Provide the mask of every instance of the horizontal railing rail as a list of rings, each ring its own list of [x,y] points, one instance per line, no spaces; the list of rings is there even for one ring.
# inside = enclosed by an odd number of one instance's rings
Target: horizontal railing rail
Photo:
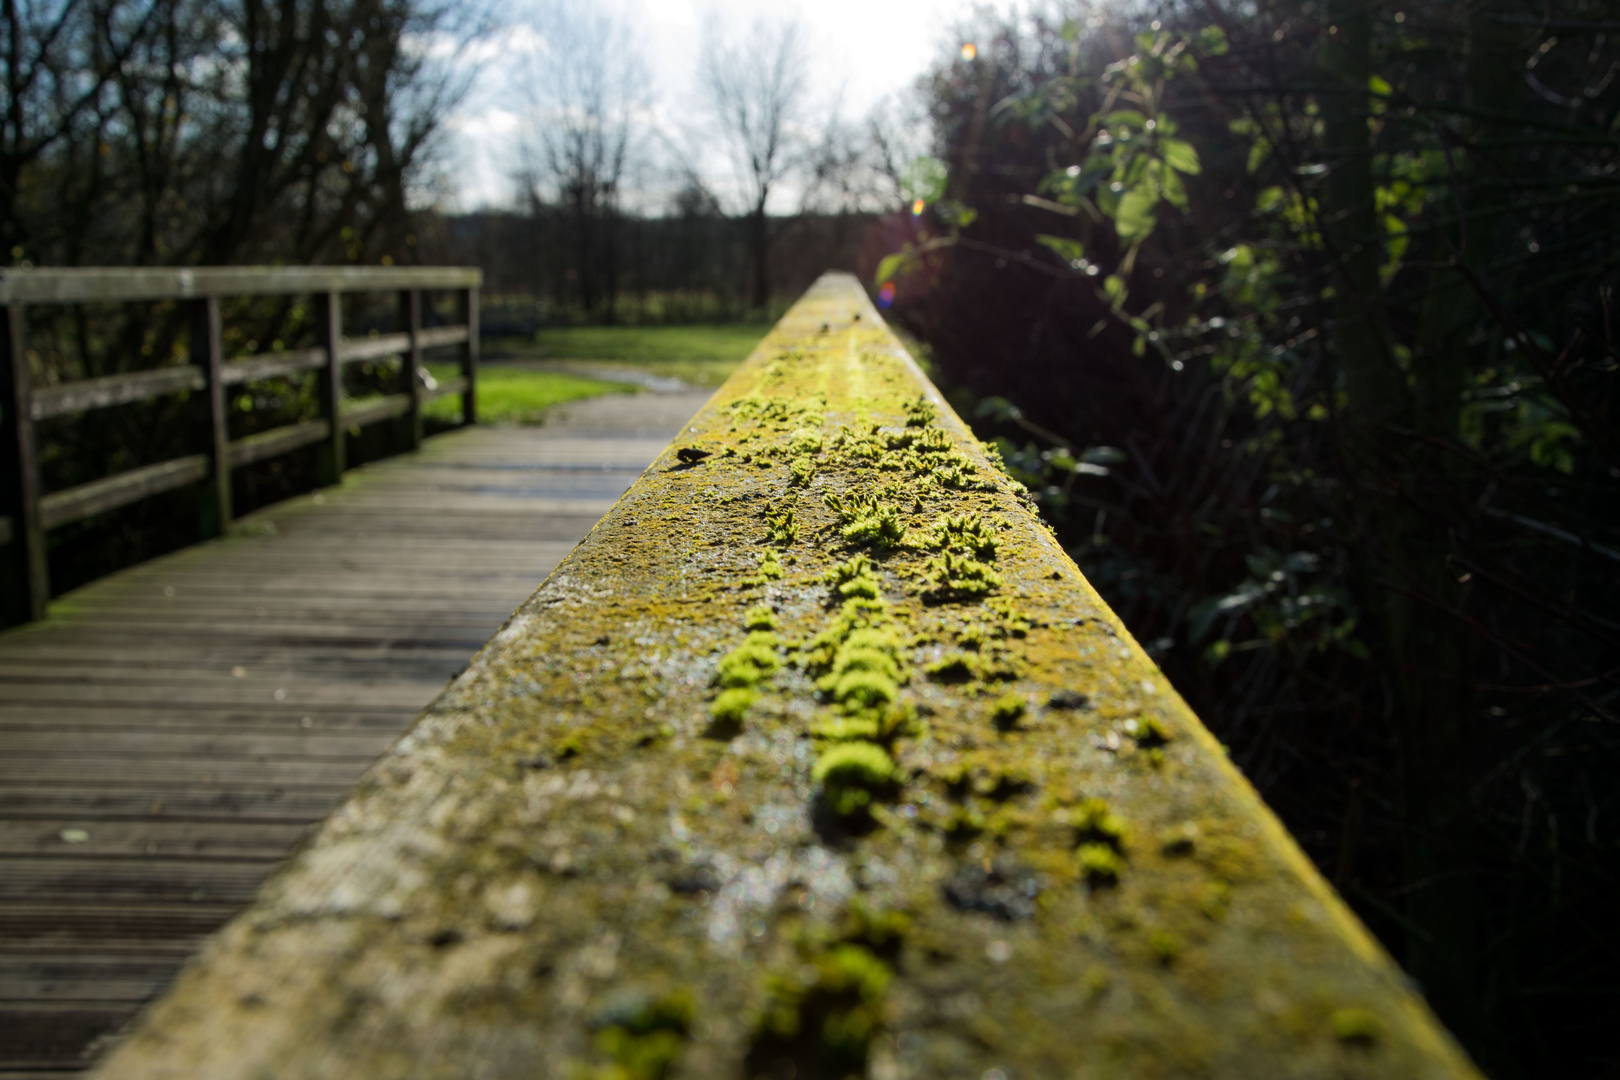
[[[339,807],[149,1009],[95,1073],[105,1079],[301,1077],[938,1078],[1320,1077],[1479,1080],[1475,1070],[1032,510],[1027,497],[890,335],[854,278],[829,274],[801,301]]]
[[[225,296],[309,294],[396,290],[480,289],[483,273],[476,267],[391,267],[387,268],[242,266],[195,268],[112,268],[0,269],[0,304],[51,304],[196,299]]]
[[[42,617],[50,594],[46,538],[48,531],[185,486],[203,484],[204,535],[219,535],[232,521],[231,471],[309,446],[320,446],[319,482],[336,483],[346,469],[346,434],[350,429],[406,416],[410,447],[421,445],[423,406],[446,396],[460,395],[462,423],[474,423],[481,270],[461,267],[332,268],[311,267],[228,267],[168,269],[115,268],[0,270],[0,576],[0,626]],[[27,357],[27,310],[32,306],[177,301],[187,304],[190,363],[37,387]],[[35,423],[179,394],[198,394],[196,453],[130,470],[60,491],[41,490]],[[223,355],[221,302],[225,297],[311,295],[317,303],[320,345],[304,349],[278,350],[227,360]],[[319,372],[319,416],[230,441],[224,390],[246,383]],[[345,293],[396,291],[404,331],[345,338],[340,300]],[[355,401],[342,398],[342,372],[348,364],[401,356],[404,392]],[[423,292],[455,291],[461,320],[456,326],[423,326]],[[458,348],[460,374],[433,386],[421,367],[425,350]]]

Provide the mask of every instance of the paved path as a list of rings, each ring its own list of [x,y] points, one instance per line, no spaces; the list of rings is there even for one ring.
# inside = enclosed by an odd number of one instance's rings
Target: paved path
[[[102,1043],[167,982],[203,937],[247,902],[270,871],[530,593],[699,408],[707,392],[602,397],[558,410],[543,428],[479,428],[432,438],[420,453],[356,470],[341,486],[256,513],[229,539],[193,547],[96,582],[56,602],[49,620],[0,635],[0,1078],[57,1076],[87,1066]]]

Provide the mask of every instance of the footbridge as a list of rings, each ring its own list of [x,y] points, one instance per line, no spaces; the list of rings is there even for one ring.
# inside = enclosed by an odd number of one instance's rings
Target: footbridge
[[[850,277],[828,274],[797,304],[723,388],[663,434],[600,441],[590,418],[535,436],[471,428],[249,520],[251,527],[73,593],[46,620],[0,637],[0,988],[4,1053],[14,1070],[67,1067],[26,1048],[47,1021],[106,1035],[95,1051],[101,1077],[597,1077],[601,1078],[1476,1077],[1400,972],[1312,866],[1032,511],[1028,499],[931,386]]]

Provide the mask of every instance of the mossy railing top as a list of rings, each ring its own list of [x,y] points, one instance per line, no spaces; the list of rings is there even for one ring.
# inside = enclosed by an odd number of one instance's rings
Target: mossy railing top
[[[1013,1077],[1476,1077],[1474,1070],[1030,510],[1025,499],[907,357],[851,277],[824,277],[241,916],[219,933],[99,1071],[105,1077]]]

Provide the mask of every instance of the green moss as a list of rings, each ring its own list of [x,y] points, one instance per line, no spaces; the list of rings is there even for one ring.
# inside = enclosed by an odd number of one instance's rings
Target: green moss
[[[756,572],[742,579],[741,584],[745,587],[760,587],[771,581],[780,580],[784,573],[784,568],[776,551],[767,547],[759,554]]]
[[[1038,620],[1017,608],[1013,600],[1008,597],[996,597],[986,601],[986,607],[995,618],[995,636],[1006,638],[1025,638],[1030,631],[1038,626]]]
[[[1093,886],[1111,885],[1117,882],[1125,868],[1124,860],[1113,848],[1105,844],[1087,843],[1080,846],[1076,853],[1077,864],[1082,877]]]
[[[1082,984],[1088,996],[1094,998],[1099,996],[1107,990],[1111,981],[1108,971],[1100,965],[1092,964],[1086,971],[1082,978]]]
[[[1000,446],[994,442],[980,442],[979,446],[989,460],[992,466],[1006,478],[1011,479],[1011,475],[1008,471]]]
[[[596,1050],[611,1059],[611,1065],[593,1070],[588,1074],[592,1080],[663,1080],[685,1046],[694,1014],[690,995],[678,992],[655,998],[634,994],[611,1007],[596,1021],[597,1031],[593,1040]]]
[[[907,403],[905,407],[907,427],[925,427],[933,423],[938,414],[938,410],[930,400],[925,395],[919,394],[918,397]]]
[[[1148,939],[1149,948],[1159,961],[1166,964],[1173,962],[1181,953],[1185,947],[1181,937],[1172,931],[1161,929],[1150,933]]]
[[[870,1045],[883,1024],[882,1002],[894,973],[870,948],[847,942],[810,958],[799,971],[774,977],[767,986],[767,1003],[759,1020],[743,1071],[749,1076],[788,1075],[800,1070],[807,1076],[839,1077],[865,1074]],[[780,1062],[796,1067],[784,1070]]]
[[[880,598],[857,595],[844,600],[830,623],[809,642],[802,654],[802,662],[813,671],[827,671],[835,666],[837,656],[850,641],[857,640],[862,643],[855,647],[880,647],[898,657],[898,643],[884,626],[890,621],[885,604]],[[857,639],[855,635],[862,630],[872,630],[874,635]]]
[[[816,466],[814,461],[806,456],[797,456],[790,461],[790,483],[799,486],[807,486],[816,473]]]
[[[899,690],[895,681],[880,672],[868,670],[851,670],[838,677],[832,695],[841,705],[861,709],[873,708],[890,704],[897,700]]]
[[[1000,542],[990,525],[979,515],[970,513],[961,515],[943,515],[920,537],[918,546],[935,551],[950,551],[976,556],[983,559],[994,559]]]
[[[949,434],[944,429],[937,427],[925,427],[918,433],[914,443],[914,448],[925,455],[941,455],[955,451],[955,446]]]
[[[754,690],[743,687],[736,687],[722,691],[710,706],[710,716],[717,724],[735,726],[740,725],[757,697]]]
[[[789,440],[789,447],[791,452],[796,455],[806,455],[818,453],[821,449],[823,444],[823,438],[821,433],[818,429],[801,427],[792,431]]]
[[[928,665],[924,670],[934,680],[946,683],[957,683],[969,681],[978,677],[978,656],[963,653],[955,653],[946,656]]]
[[[869,742],[844,742],[830,747],[819,756],[812,770],[812,779],[821,789],[829,807],[839,816],[850,816],[864,811],[872,801],[890,794],[898,784],[898,769],[889,753],[881,747]]]
[[[857,597],[876,599],[880,597],[880,583],[874,574],[872,565],[866,555],[857,555],[832,567],[822,578],[833,586],[839,595],[846,598]]]
[[[876,908],[858,894],[848,908],[841,934],[844,941],[864,944],[880,957],[891,957],[898,952],[903,941],[912,928],[913,919],[907,912],[890,908]]]
[[[881,721],[876,716],[835,716],[819,720],[811,726],[811,734],[818,738],[834,742],[861,740],[869,741],[878,739],[883,734]]]
[[[733,688],[753,686],[774,674],[781,667],[781,660],[773,648],[760,641],[747,641],[721,658],[717,667],[716,681],[720,686]]]
[[[1203,886],[1199,895],[1199,906],[1204,915],[1212,920],[1217,921],[1223,918],[1230,903],[1232,892],[1230,885],[1220,881],[1209,881]]]
[[[1189,855],[1196,849],[1197,828],[1190,822],[1172,828],[1161,830],[1158,837],[1160,852],[1167,856],[1175,857]]]
[[[766,631],[773,630],[776,625],[775,614],[770,607],[762,604],[751,607],[745,612],[743,623],[745,629],[752,631]]]
[[[991,709],[992,722],[998,730],[1006,731],[1015,728],[1026,711],[1026,703],[1022,696],[1013,692],[1008,692],[997,699]]]
[[[1330,1017],[1330,1025],[1335,1037],[1342,1042],[1356,1044],[1370,1044],[1376,1041],[1379,1035],[1381,1026],[1377,1015],[1368,1009],[1356,1007],[1347,1007],[1335,1010]]]
[[[818,689],[832,691],[844,676],[856,672],[869,673],[882,678],[893,684],[897,684],[900,676],[898,663],[891,649],[872,647],[863,643],[856,644],[853,636],[840,648],[830,673],[818,681]]]
[[[779,510],[771,510],[766,512],[767,539],[769,543],[784,547],[789,546],[796,541],[799,529],[795,512],[790,508]]]
[[[833,492],[826,492],[822,500],[835,514],[840,524],[840,534],[845,540],[858,545],[887,549],[898,547],[905,538],[905,529],[894,506],[880,501],[877,496],[869,493],[853,495],[846,499]]]
[[[1089,798],[1082,802],[1072,817],[1080,843],[1103,844],[1116,852],[1123,850],[1126,836],[1126,825],[1110,808],[1107,802],[1098,798]]]
[[[959,556],[947,551],[927,561],[923,574],[929,586],[924,593],[925,600],[934,603],[978,600],[1000,588],[1000,576],[987,564],[971,556]]]

